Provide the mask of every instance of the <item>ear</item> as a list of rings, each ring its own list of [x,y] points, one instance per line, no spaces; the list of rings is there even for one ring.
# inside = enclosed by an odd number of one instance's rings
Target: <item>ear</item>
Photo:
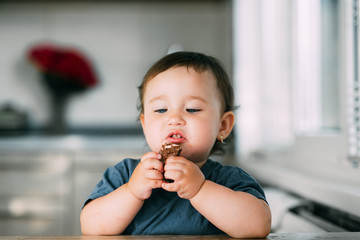
[[[228,137],[232,130],[235,123],[235,116],[233,112],[231,111],[229,111],[224,113],[221,119],[219,132],[218,135],[218,140],[220,140],[220,138],[225,139]]]
[[[140,120],[143,130],[144,128],[144,115],[142,112],[140,115]]]

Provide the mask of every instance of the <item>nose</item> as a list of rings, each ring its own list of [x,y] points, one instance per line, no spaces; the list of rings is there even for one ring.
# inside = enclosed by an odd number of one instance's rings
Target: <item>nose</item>
[[[185,121],[181,113],[175,112],[174,112],[170,114],[168,120],[168,125],[184,125],[185,123]]]

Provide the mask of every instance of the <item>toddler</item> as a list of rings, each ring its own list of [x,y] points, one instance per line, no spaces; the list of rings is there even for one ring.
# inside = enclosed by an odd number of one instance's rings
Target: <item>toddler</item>
[[[246,238],[265,237],[270,233],[271,215],[261,186],[248,174],[238,167],[225,166],[208,158],[215,151],[221,150],[222,145],[231,132],[235,122],[233,110],[233,91],[228,76],[215,58],[194,52],[176,52],[163,57],[151,67],[145,76],[139,89],[140,107],[140,120],[146,140],[151,150],[139,159],[126,159],[107,169],[102,178],[85,203],[80,217],[82,233],[87,235],[148,234],[156,235],[171,234],[185,235],[214,234],[227,234],[232,237]],[[163,165],[159,151],[164,142],[179,144],[182,149],[180,156],[170,156]]]

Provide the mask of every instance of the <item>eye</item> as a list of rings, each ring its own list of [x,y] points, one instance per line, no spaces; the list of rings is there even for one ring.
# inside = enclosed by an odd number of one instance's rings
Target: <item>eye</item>
[[[202,110],[200,109],[189,108],[185,110],[190,113],[200,112]]]
[[[156,110],[155,111],[155,112],[160,113],[164,113],[168,110],[166,109],[158,109]]]

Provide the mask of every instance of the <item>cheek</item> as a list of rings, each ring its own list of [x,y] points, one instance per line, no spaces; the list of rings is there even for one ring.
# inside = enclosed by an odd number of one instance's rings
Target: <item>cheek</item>
[[[156,152],[160,149],[160,146],[158,146],[158,143],[161,142],[161,125],[156,121],[151,121],[151,119],[146,119],[148,120],[144,121],[143,127],[143,131],[147,142],[149,146],[151,149],[152,150]]]
[[[193,130],[192,131],[196,140],[202,143],[207,145],[207,146],[211,145],[211,147],[214,143],[216,139],[219,127],[215,122],[209,121],[201,121],[195,126],[193,126]]]

